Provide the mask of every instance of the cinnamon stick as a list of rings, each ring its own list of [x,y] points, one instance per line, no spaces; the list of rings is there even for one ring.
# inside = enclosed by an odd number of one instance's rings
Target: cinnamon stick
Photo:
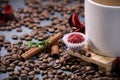
[[[44,41],[47,42],[45,45],[42,46],[46,47],[44,48],[49,47],[55,43],[61,38],[62,38],[63,34],[62,36],[62,33],[58,32],[60,33],[58,33],[53,36],[52,36],[46,40]],[[43,49],[40,47],[36,47],[32,48],[20,56],[24,59],[27,59],[31,57],[41,51]]]
[[[60,56],[59,55],[59,48],[58,43],[54,43],[51,48],[51,56],[56,57]]]

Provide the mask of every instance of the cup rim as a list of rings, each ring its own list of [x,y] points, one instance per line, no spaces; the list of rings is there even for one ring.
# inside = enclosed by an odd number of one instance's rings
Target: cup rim
[[[109,8],[119,8],[120,10],[120,6],[112,6],[100,4],[95,2],[91,0],[87,0],[90,2],[95,5],[102,7]]]

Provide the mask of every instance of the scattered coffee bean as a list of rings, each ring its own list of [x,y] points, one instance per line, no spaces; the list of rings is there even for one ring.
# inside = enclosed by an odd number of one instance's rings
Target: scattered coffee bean
[[[31,41],[33,39],[30,37],[26,37],[25,40],[27,41]]]
[[[6,31],[4,30],[10,31],[13,29],[17,29],[17,32],[22,32],[22,25],[32,30],[31,33],[20,35],[20,37],[19,37],[21,41],[14,42],[12,43],[5,38],[5,35],[0,35],[0,50],[4,49],[2,48],[3,46],[7,49],[10,54],[6,55],[2,57],[0,55],[0,73],[4,73],[8,72],[9,76],[6,80],[18,80],[18,76],[22,80],[27,80],[29,77],[29,80],[41,80],[34,75],[38,74],[36,75],[42,74],[43,78],[43,79],[48,80],[90,80],[103,80],[101,79],[107,80],[105,79],[112,80],[119,80],[119,78],[118,74],[109,72],[105,72],[101,70],[97,70],[96,67],[94,67],[90,65],[86,62],[81,59],[76,58],[69,55],[65,53],[66,48],[64,44],[63,44],[60,39],[59,44],[60,49],[59,50],[60,54],[60,58],[55,60],[50,56],[49,51],[50,53],[49,48],[39,54],[35,56],[37,58],[22,61],[19,56],[29,50],[29,46],[25,45],[22,40],[30,41],[34,38],[40,41],[45,39],[49,37],[51,35],[55,34],[59,32],[63,32],[63,34],[70,33],[68,32],[73,32],[73,30],[77,28],[73,27],[69,27],[68,18],[69,20],[70,14],[74,11],[80,13],[81,16],[84,17],[84,0],[72,1],[74,0],[65,0],[57,2],[53,0],[54,1],[50,1],[46,4],[41,4],[45,2],[41,0],[25,0],[25,4],[29,7],[27,8],[21,8],[16,11],[12,10],[16,17],[18,19],[14,21],[8,21],[4,26],[3,24],[0,28],[1,31]],[[46,26],[41,26],[41,25],[40,21],[44,20],[48,20],[51,19],[51,23],[53,23]],[[81,55],[88,56],[86,57],[91,57],[91,54],[88,54],[84,51],[80,51]],[[16,40],[18,39],[18,35],[16,34],[12,36],[12,39]],[[59,18],[58,14],[62,15],[63,18]],[[19,69],[17,71],[16,68],[18,65]],[[71,5],[72,3],[72,6],[68,6]],[[74,4],[75,1],[75,6]]]
[[[18,35],[12,35],[12,39],[17,40],[18,39]]]
[[[15,69],[12,67],[7,67],[7,71],[13,71]]]
[[[89,53],[86,54],[87,57],[91,57],[91,54]]]
[[[0,42],[4,41],[5,37],[4,35],[0,35]]]
[[[17,32],[22,32],[22,28],[17,28]]]

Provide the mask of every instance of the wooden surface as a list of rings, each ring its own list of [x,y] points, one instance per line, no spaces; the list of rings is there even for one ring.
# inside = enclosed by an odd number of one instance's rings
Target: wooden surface
[[[82,55],[78,52],[75,52],[69,49],[67,49],[67,53],[73,56],[75,56],[82,59],[83,60],[87,62],[95,64],[102,68],[103,68],[107,71],[110,71],[112,67],[112,63],[115,59],[116,58],[102,56],[101,55],[97,55],[97,54],[92,52],[88,50],[86,50],[87,54],[90,53],[91,55],[91,57],[88,57],[84,55]]]

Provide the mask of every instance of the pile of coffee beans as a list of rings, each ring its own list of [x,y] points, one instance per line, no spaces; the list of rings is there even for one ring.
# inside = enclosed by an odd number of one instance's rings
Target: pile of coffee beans
[[[49,48],[45,50],[38,53],[38,54],[27,60],[23,60],[20,55],[24,53],[30,49],[28,45],[24,44],[24,41],[32,41],[32,39],[38,40],[39,41],[43,40],[56,33],[61,32],[64,34],[72,32],[76,28],[69,25],[68,20],[70,16],[74,11],[79,12],[82,17],[84,17],[84,0],[59,0],[61,1],[55,0],[28,0],[24,0],[25,4],[26,4],[27,8],[19,8],[18,10],[14,10],[13,12],[16,17],[16,21],[10,21],[6,23],[0,27],[0,31],[11,31],[14,29],[18,30],[16,31],[22,33],[23,34],[19,36],[16,34],[11,36],[11,38],[15,40],[15,42],[11,43],[5,36],[0,34],[0,49],[4,47],[7,51],[7,54],[4,56],[0,56],[0,73],[8,73],[9,76],[4,79],[5,80],[120,80],[120,75],[114,72],[107,72],[98,69],[98,66],[86,62],[78,58],[71,56],[70,55],[66,53],[66,47],[64,43],[60,40],[58,41],[60,55],[59,58],[55,59],[55,58],[51,56],[50,50]],[[49,25],[41,26],[40,22],[45,20],[50,20],[53,22]],[[22,26],[24,26],[32,30],[30,34],[23,33],[22,32],[23,30]],[[82,55],[91,56],[90,54],[86,55],[86,51],[81,51]],[[60,17],[55,13],[59,13],[62,17]],[[46,2],[46,4],[42,3]]]

